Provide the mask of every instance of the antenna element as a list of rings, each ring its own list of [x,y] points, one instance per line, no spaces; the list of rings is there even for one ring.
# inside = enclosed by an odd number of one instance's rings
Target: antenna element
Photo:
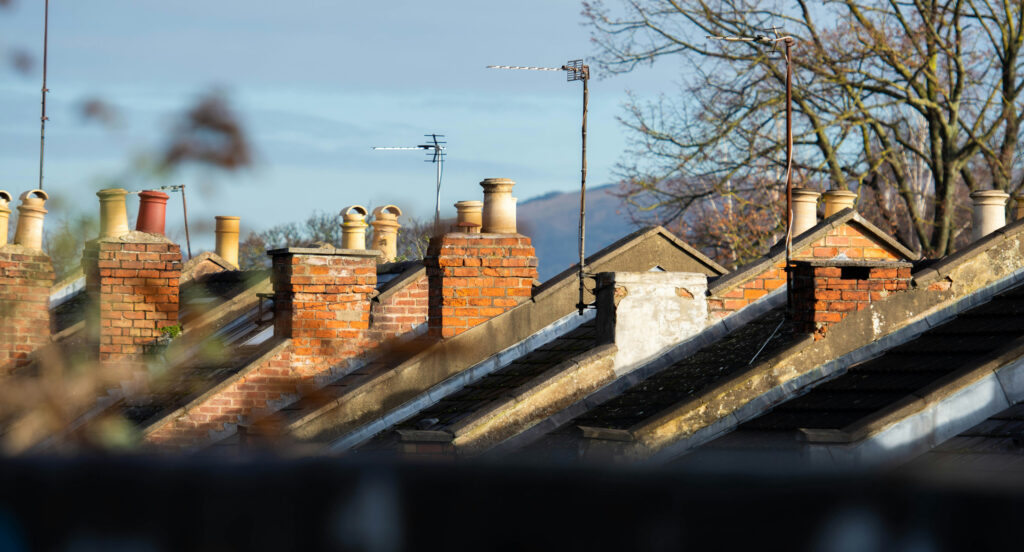
[[[486,66],[488,68],[495,69],[529,70],[540,71],[566,71],[567,82],[582,81],[583,100],[581,132],[581,187],[578,236],[579,246],[578,280],[579,288],[579,300],[576,306],[580,315],[591,305],[585,303],[584,271],[585,257],[585,204],[587,165],[586,149],[588,104],[589,95],[588,84],[590,75],[589,66],[583,63],[582,59],[570,61],[558,68],[546,67],[497,65]]]

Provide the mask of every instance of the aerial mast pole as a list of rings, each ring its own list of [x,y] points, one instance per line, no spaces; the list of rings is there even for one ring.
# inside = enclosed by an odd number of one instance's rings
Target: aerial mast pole
[[[578,274],[579,296],[577,307],[580,316],[588,306],[585,301],[585,289],[584,285],[585,265],[585,204],[587,165],[586,151],[588,104],[589,95],[588,84],[590,74],[588,65],[583,64],[583,60],[573,60],[558,68],[548,67],[493,65],[487,67],[494,69],[529,70],[542,71],[567,71],[567,81],[583,81],[583,100],[581,134],[581,188],[578,239],[579,253]]]
[[[45,134],[45,124],[48,118],[46,114],[47,80],[48,44],[48,10],[49,0],[46,0],[44,14],[44,43],[43,66],[43,74],[41,94],[41,121],[40,144],[39,179],[38,188],[42,191],[44,183],[44,156]]]

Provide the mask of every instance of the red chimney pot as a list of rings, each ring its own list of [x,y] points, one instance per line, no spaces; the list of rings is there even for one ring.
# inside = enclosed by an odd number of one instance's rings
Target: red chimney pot
[[[166,204],[169,198],[167,194],[157,191],[152,191],[148,190],[139,193],[140,201],[139,213],[137,221],[136,230],[144,232],[163,235],[165,228],[165,222]]]

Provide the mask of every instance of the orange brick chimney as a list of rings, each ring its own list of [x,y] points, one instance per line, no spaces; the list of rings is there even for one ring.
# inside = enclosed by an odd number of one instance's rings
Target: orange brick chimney
[[[46,211],[43,207],[47,197],[41,190],[33,190],[22,195],[15,244],[0,244],[0,375],[30,363],[32,353],[50,342],[50,331],[49,294],[55,275],[50,258],[41,250],[41,241],[43,217]],[[3,222],[5,236],[7,220],[5,216]]]
[[[320,248],[291,247],[267,251],[272,258],[272,278],[275,306],[275,336],[293,339],[292,371],[301,378],[312,377],[331,367],[340,360],[357,356],[378,342],[369,335],[371,299],[376,287],[378,251],[341,249],[328,246]]]
[[[101,222],[101,237],[86,243],[82,260],[90,306],[86,316],[88,335],[98,349],[98,357],[101,363],[132,364],[140,362],[142,354],[163,335],[162,328],[178,325],[179,281],[182,266],[180,247],[161,235],[136,231],[128,231],[123,208],[124,197],[123,190],[105,190],[98,193],[104,213],[108,218]]]
[[[911,263],[898,261],[828,261],[795,261],[793,272],[793,318],[798,330],[814,334],[815,339],[819,339],[825,335],[830,325],[841,321],[852,312],[866,308],[871,302],[881,300],[895,292],[908,290],[911,278]]]
[[[537,272],[538,261],[530,238],[516,232],[515,217],[515,198],[511,198],[512,181],[507,179],[487,179],[480,183],[486,189],[482,233],[449,233],[431,239],[424,262],[429,284],[428,331],[431,336],[439,338],[452,337],[507,311],[530,297]]]

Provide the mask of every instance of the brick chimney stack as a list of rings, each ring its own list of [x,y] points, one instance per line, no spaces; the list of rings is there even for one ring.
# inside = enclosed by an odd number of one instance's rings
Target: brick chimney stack
[[[793,318],[798,330],[814,334],[815,339],[819,339],[825,335],[829,326],[842,320],[852,312],[864,309],[874,301],[881,300],[895,292],[908,290],[911,279],[911,263],[899,261],[851,261],[827,260],[823,261],[795,261],[793,272]]]
[[[448,233],[431,239],[424,262],[429,282],[429,303],[428,326],[430,335],[439,338],[452,337],[507,311],[532,296],[532,287],[537,274],[538,261],[530,238],[516,232],[515,199],[510,196],[514,182],[508,179],[487,179],[480,183],[485,190],[485,200],[482,212],[482,233]]]
[[[21,195],[17,235],[23,243],[8,244],[0,242],[0,375],[30,363],[32,353],[50,342],[49,294],[54,280],[54,272],[50,258],[41,250],[41,242],[43,218],[46,211],[43,206],[48,196],[40,190],[34,190]],[[4,235],[8,221],[3,217]]]
[[[272,280],[275,297],[275,336],[293,340],[292,371],[301,378],[310,378],[330,368],[340,360],[356,356],[377,343],[369,335],[371,299],[376,287],[378,251],[342,249],[328,246],[320,248],[291,247],[267,251],[272,258]]]
[[[86,243],[81,264],[86,277],[86,290],[90,299],[90,308],[86,316],[88,335],[97,347],[99,362],[117,364],[137,364],[146,348],[161,338],[163,327],[178,325],[179,281],[181,270],[180,247],[161,235],[128,230],[124,204],[126,191],[118,189],[98,191],[101,203],[101,237]]]

